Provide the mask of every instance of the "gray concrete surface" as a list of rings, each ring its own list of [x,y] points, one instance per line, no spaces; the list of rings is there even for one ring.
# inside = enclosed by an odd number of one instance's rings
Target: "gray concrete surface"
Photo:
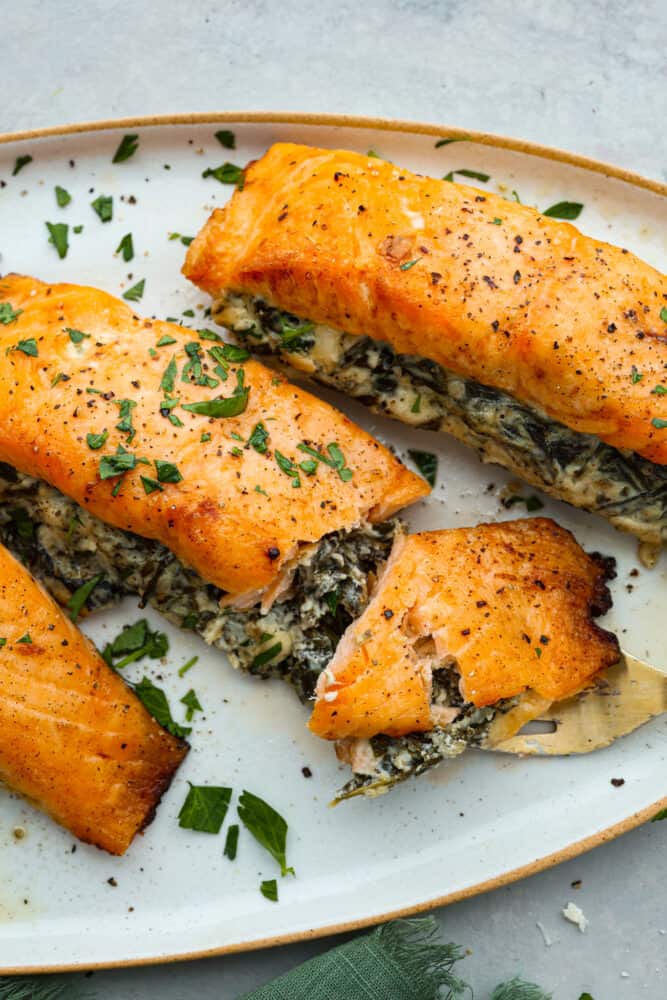
[[[103,117],[164,112],[239,109],[284,109],[358,113],[428,120],[519,136],[609,160],[662,180],[667,179],[667,154],[665,145],[667,9],[666,0],[587,0],[535,0],[367,0],[363,2],[238,0],[136,3],[129,0],[0,0],[3,52],[0,62],[0,131]],[[667,996],[667,822],[647,826],[591,853],[518,884],[436,912],[444,936],[472,949],[465,965],[480,997],[499,978],[519,971],[552,989],[556,1000],[576,1000],[585,989],[597,1000]],[[96,973],[88,983],[100,1000],[179,1000],[187,998],[230,1000],[333,944],[327,939],[275,950],[173,966]],[[560,908],[572,897],[591,920],[585,935],[561,918]]]

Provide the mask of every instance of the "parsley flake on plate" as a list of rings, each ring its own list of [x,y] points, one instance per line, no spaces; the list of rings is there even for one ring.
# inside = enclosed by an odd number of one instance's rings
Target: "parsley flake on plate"
[[[123,260],[127,262],[131,261],[134,256],[133,238],[131,233],[128,233],[123,236],[115,252],[117,254],[122,254]]]
[[[135,134],[126,134],[123,137],[112,159],[112,163],[117,163],[124,162],[132,157],[137,151],[139,143],[139,137]]]
[[[267,850],[280,866],[282,876],[295,873],[293,868],[287,866],[286,855],[286,844],[288,825],[284,818],[264,800],[245,790],[240,795],[237,811],[242,823],[255,839]]]
[[[278,902],[278,888],[276,879],[262,881],[260,885],[260,891],[265,898],[273,902]]]
[[[228,829],[223,853],[230,861],[234,861],[237,855],[237,851],[239,834],[239,824],[231,824]]]
[[[562,201],[551,206],[540,214],[548,217],[571,221],[577,219],[584,208],[583,204],[574,202]]]
[[[167,697],[164,691],[153,683],[148,677],[144,676],[141,681],[133,686],[134,692],[147,710],[163,728],[177,738],[183,738],[191,732],[191,728],[181,726],[173,719]]]
[[[215,137],[224,148],[231,149],[236,149],[235,133],[229,130],[221,130],[215,133]]]
[[[142,279],[122,294],[123,299],[134,302],[140,300],[144,294],[145,284],[145,279]]]
[[[199,701],[195,691],[191,688],[180,700],[181,703],[186,706],[186,721],[189,722],[193,719],[195,711],[204,711]]]
[[[215,168],[207,168],[202,174],[203,178],[213,177],[221,183],[225,184],[236,185],[239,190],[243,190],[244,180],[244,169],[230,162],[226,162]]]
[[[64,223],[56,223],[46,222],[45,224],[49,233],[49,241],[55,248],[60,259],[65,259],[69,248],[68,237],[69,225]]]
[[[180,828],[212,834],[218,834],[225,819],[231,799],[232,791],[231,787],[195,785],[191,784],[183,805],[178,816]]]
[[[31,162],[32,162],[33,158],[31,155],[26,154],[18,157],[16,159],[14,167],[12,171],[12,176],[16,176],[21,170]]]
[[[65,207],[73,200],[70,194],[67,190],[57,184],[54,189],[57,205],[60,207]]]
[[[111,196],[100,195],[90,204],[100,219],[102,223],[107,223],[111,221],[113,217],[113,197]]]

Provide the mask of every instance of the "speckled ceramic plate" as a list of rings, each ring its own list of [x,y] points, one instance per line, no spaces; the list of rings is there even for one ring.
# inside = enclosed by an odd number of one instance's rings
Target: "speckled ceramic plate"
[[[205,709],[194,723],[191,753],[147,831],[121,860],[74,842],[71,836],[9,793],[2,795],[0,814],[0,967],[8,971],[149,962],[256,947],[358,926],[480,892],[578,853],[643,821],[667,802],[667,720],[659,719],[601,753],[574,759],[518,759],[472,752],[374,801],[356,799],[331,810],[326,803],[345,777],[330,747],[305,731],[305,712],[288,689],[235,674],[217,651],[163,623],[172,642],[167,664],[156,665],[173,705],[193,685]],[[278,139],[369,150],[434,177],[463,167],[491,175],[485,187],[543,208],[562,199],[585,204],[577,224],[587,233],[624,245],[663,270],[667,262],[667,204],[664,187],[603,165],[505,139],[410,124],[303,116],[238,114],[96,124],[0,138],[0,270],[97,285],[116,295],[145,278],[142,313],[178,317],[207,303],[179,274],[185,247],[169,234],[193,235],[231,190],[201,173],[230,158],[242,165]],[[434,495],[411,514],[414,527],[437,528],[507,517],[498,497],[508,478],[499,468],[480,465],[472,452],[444,436],[410,430],[368,415],[362,408],[336,396],[335,403],[402,454],[410,446],[438,452],[440,473]],[[667,669],[663,616],[667,594],[664,558],[651,573],[638,566],[635,541],[593,517],[545,499],[545,512],[573,530],[584,545],[617,556],[614,609],[604,624],[618,631],[627,650]],[[278,905],[263,899],[258,882],[275,874],[270,857],[243,834],[234,864],[223,857],[223,838],[180,830],[176,820],[189,781],[248,788],[274,804],[289,821],[289,858],[298,876],[281,881]],[[99,644],[138,614],[130,603],[117,610],[88,618],[85,629]],[[69,254],[61,261],[47,239],[46,221],[70,224]],[[121,137],[129,132],[139,134],[139,151],[125,163],[110,162]],[[114,196],[114,221],[103,225],[89,205],[101,193]],[[114,251],[125,233],[133,232],[136,257],[128,266]],[[235,131],[237,149],[224,151],[213,135],[221,127]],[[72,193],[71,204],[59,209],[53,194],[57,183]],[[200,662],[181,680],[175,668],[196,653]],[[17,158],[33,157],[15,177],[11,175]],[[462,140],[435,148],[439,135]],[[612,787],[611,777],[624,777],[623,787]],[[18,825],[27,832],[22,840],[12,835]]]

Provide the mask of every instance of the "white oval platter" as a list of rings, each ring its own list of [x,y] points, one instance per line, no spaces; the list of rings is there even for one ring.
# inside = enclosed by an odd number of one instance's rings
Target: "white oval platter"
[[[205,710],[194,722],[192,751],[150,826],[121,860],[83,845],[9,792],[0,796],[0,970],[20,971],[151,962],[262,946],[359,926],[480,892],[587,849],[653,815],[667,796],[667,720],[659,719],[601,753],[570,759],[518,759],[472,752],[374,801],[357,799],[330,810],[327,803],[346,777],[330,746],[308,735],[303,708],[281,682],[263,683],[233,672],[222,655],[189,634],[163,624],[172,644],[165,664],[149,660],[148,673],[167,690],[172,706],[193,685]],[[138,310],[147,315],[180,317],[209,303],[179,275],[185,248],[171,233],[192,235],[232,190],[201,174],[228,159],[242,165],[280,139],[377,153],[414,170],[437,176],[465,167],[491,176],[479,186],[543,208],[563,199],[585,204],[577,223],[584,232],[625,246],[663,270],[667,262],[667,199],[660,185],[565,154],[491,136],[464,137],[458,130],[399,123],[287,115],[235,114],[99,123],[0,139],[0,271],[96,285],[118,295],[142,278],[147,282]],[[408,430],[328,392],[326,397],[404,455],[410,445],[439,455],[438,483],[432,497],[408,515],[414,528],[446,527],[509,517],[498,496],[510,477],[445,436]],[[667,646],[662,615],[667,604],[666,558],[649,572],[638,563],[636,543],[595,518],[546,499],[544,512],[574,531],[584,546],[617,556],[614,608],[603,624],[617,630],[627,650],[667,669]],[[272,860],[243,831],[235,863],[223,857],[224,838],[181,830],[176,819],[190,781],[246,788],[269,800],[289,821],[289,858],[297,877],[280,880],[280,903],[268,902],[259,892],[259,881],[276,875]],[[141,613],[128,601],[121,608],[89,617],[83,628],[100,644]],[[47,239],[46,221],[70,224],[69,254],[61,261]],[[139,135],[139,150],[130,160],[114,165],[111,158],[125,132]],[[114,221],[102,225],[89,204],[101,193],[114,196]],[[136,258],[127,265],[114,250],[127,232],[133,233]],[[221,127],[235,132],[236,150],[224,150],[214,136]],[[57,208],[53,190],[58,183],[73,195],[67,208]],[[182,679],[175,669],[196,653],[200,662]],[[34,158],[14,177],[12,172],[17,156]],[[435,148],[438,136],[453,136],[461,141]],[[626,779],[621,788],[611,786],[611,777]],[[12,834],[17,826],[27,831],[20,841]]]

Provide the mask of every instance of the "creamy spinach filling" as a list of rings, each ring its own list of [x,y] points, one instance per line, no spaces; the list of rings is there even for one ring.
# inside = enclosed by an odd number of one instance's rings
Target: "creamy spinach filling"
[[[597,437],[576,432],[503,392],[451,373],[427,358],[396,353],[390,344],[362,336],[351,336],[324,325],[316,325],[270,306],[260,298],[230,292],[221,294],[214,307],[214,317],[254,351],[278,354],[295,368],[366,403],[375,410],[420,428],[446,430],[475,449],[483,461],[498,463],[544,491],[574,505],[603,515],[619,528],[637,535],[641,540],[658,545],[667,539],[667,467],[650,462],[635,453],[618,450],[600,441]]]
[[[223,591],[202,579],[162,545],[103,523],[49,485],[0,463],[0,539],[64,606],[76,589],[98,575],[102,577],[86,604],[91,609],[110,607],[126,596],[139,596],[141,606],[149,604],[178,626],[189,629],[225,652],[235,667],[261,677],[281,677],[292,685],[303,702],[312,697],[318,675],[328,663],[345,628],[366,608],[370,578],[387,558],[400,525],[397,520],[331,533],[306,555],[296,569],[289,596],[264,613],[257,607],[242,611],[219,607]]]
[[[436,726],[428,732],[409,734],[400,738],[377,735],[368,740],[343,741],[338,754],[352,765],[353,776],[337,794],[335,802],[361,795],[373,797],[383,793],[408,778],[418,776],[447,759],[460,755],[468,748],[481,746],[488,734],[492,722],[498,715],[506,713],[518,703],[516,698],[504,699],[491,706],[478,708],[466,701],[460,694],[458,669],[453,664],[433,670],[431,699],[434,706],[458,708],[458,716],[446,726]]]
[[[234,667],[263,678],[278,677],[290,683],[303,703],[312,699],[318,676],[332,658],[340,638],[351,621],[360,616],[368,603],[370,583],[389,555],[397,532],[402,530],[399,520],[329,534],[299,563],[288,597],[263,614],[258,607],[243,611],[219,607],[222,591],[185,566],[163,545],[105,524],[48,484],[0,463],[0,539],[64,606],[74,591],[94,577],[102,577],[86,602],[89,610],[108,608],[127,596],[139,597],[141,607],[150,604],[176,625],[191,630],[227,654]],[[458,707],[459,715],[449,726],[399,738],[378,736],[369,741],[358,741],[351,759],[354,775],[336,797],[340,800],[361,794],[376,795],[411,776],[416,776],[484,739],[493,718],[511,702],[479,710],[461,699],[456,670],[449,668],[433,672],[432,701],[437,708]]]

